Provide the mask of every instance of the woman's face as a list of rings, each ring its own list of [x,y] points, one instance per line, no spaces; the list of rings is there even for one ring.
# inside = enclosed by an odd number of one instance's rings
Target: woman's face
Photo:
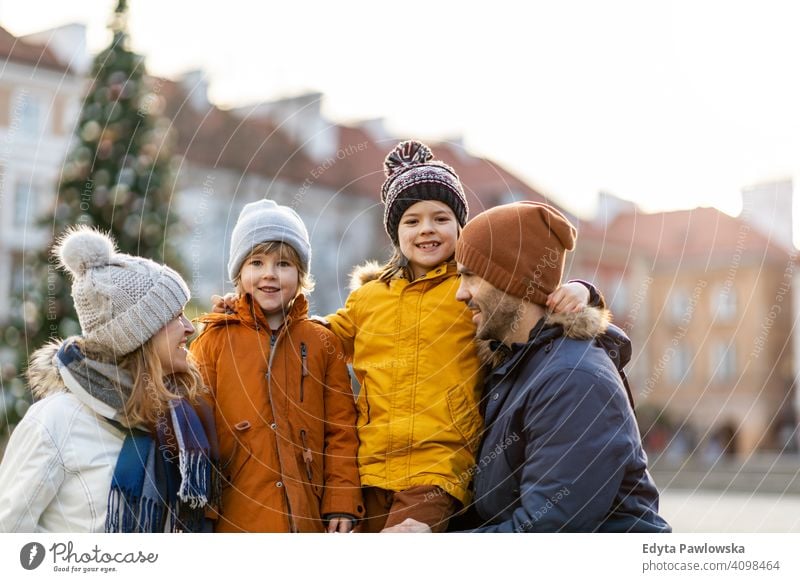
[[[176,373],[186,373],[189,369],[187,358],[186,342],[196,329],[181,311],[181,314],[162,328],[153,338],[153,342],[156,354],[160,362],[165,375]]]

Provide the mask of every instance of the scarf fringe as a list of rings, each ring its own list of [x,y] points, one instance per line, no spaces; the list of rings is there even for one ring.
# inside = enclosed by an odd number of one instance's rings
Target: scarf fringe
[[[151,533],[163,531],[164,512],[163,507],[157,500],[149,499],[143,499],[129,492],[125,492],[119,488],[113,486],[109,493],[108,504],[108,510],[105,529],[106,533],[139,533],[144,532]]]
[[[210,475],[210,464],[206,456],[202,451],[190,452],[181,449],[179,456],[179,466],[181,477],[181,484],[178,493],[180,499],[194,509],[204,506],[208,503],[208,498]]]
[[[105,531],[108,533],[120,533],[120,508],[123,496],[120,490],[112,487],[109,492],[108,503],[108,509],[106,518]]]
[[[206,505],[209,500],[209,493],[213,496],[213,492],[210,488],[211,474],[211,463],[207,454],[208,448],[208,442],[203,434],[204,446],[198,447],[198,439],[202,432],[199,419],[196,414],[189,416],[185,403],[179,402],[171,405],[171,416],[173,427],[179,446],[179,469],[181,481],[178,491],[178,496],[181,501],[188,504],[191,509],[197,509]]]
[[[141,512],[137,521],[140,526],[139,532],[155,532],[164,531],[164,506],[155,500],[147,498],[140,508]]]

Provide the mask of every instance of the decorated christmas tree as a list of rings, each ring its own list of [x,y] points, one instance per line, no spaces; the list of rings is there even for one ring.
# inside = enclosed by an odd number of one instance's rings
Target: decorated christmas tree
[[[64,273],[59,271],[49,252],[53,243],[71,225],[88,224],[112,233],[121,251],[147,257],[179,268],[176,252],[168,240],[176,238],[178,225],[171,216],[172,176],[170,153],[173,140],[167,120],[159,116],[162,104],[152,80],[146,76],[144,58],[128,49],[127,0],[119,0],[110,25],[113,35],[112,43],[94,58],[91,81],[80,115],[72,147],[66,159],[52,211],[38,223],[50,241],[43,249],[32,249],[25,260],[24,293],[12,299],[12,321],[0,338],[0,349],[13,350],[19,355],[17,367],[7,366],[0,374],[0,433],[4,424],[12,424],[25,412],[27,399],[21,373],[30,353],[54,337],[65,337],[79,333],[78,321],[72,306],[69,281]]]

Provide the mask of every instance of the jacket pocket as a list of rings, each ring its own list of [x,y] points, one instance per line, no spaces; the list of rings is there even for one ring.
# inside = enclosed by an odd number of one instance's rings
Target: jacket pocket
[[[369,424],[370,410],[367,391],[366,378],[359,389],[358,395],[356,400],[356,404],[358,416],[356,426],[358,430]]]
[[[223,460],[220,469],[223,479],[222,487],[228,487],[233,484],[252,455],[251,447],[249,443],[249,434],[252,430],[252,426],[249,421],[246,420],[235,423],[233,435],[234,443],[231,454],[228,459]]]
[[[314,493],[321,500],[322,492],[322,486],[323,478],[322,471],[317,462],[319,455],[315,455],[309,445],[309,438],[305,429],[301,429],[300,434],[302,453],[302,464],[308,482],[311,486]]]
[[[468,384],[459,384],[447,389],[447,401],[450,414],[453,424],[461,435],[471,454],[477,454],[483,429],[483,419],[480,414],[478,404],[475,399],[472,387]]]

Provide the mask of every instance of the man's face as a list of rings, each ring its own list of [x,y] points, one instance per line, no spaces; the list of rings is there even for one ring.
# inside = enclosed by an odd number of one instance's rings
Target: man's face
[[[520,305],[520,300],[499,290],[482,278],[476,275],[463,265],[458,263],[458,271],[460,278],[460,285],[456,294],[456,299],[465,303],[473,314],[473,321],[476,325],[476,338],[484,340],[495,340],[504,341],[507,336],[511,335],[517,326],[518,312]]]

